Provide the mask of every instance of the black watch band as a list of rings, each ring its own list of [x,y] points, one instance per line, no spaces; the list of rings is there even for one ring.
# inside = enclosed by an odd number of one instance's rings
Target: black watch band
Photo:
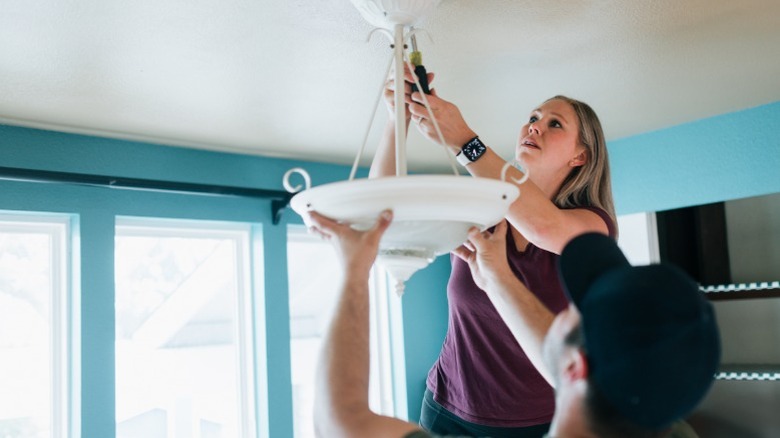
[[[462,165],[465,166],[476,161],[486,152],[487,148],[481,141],[478,136],[476,136],[464,144],[459,152],[456,156],[457,161]]]

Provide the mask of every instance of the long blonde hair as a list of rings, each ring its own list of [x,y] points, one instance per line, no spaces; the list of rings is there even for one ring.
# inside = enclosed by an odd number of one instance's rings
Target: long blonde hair
[[[553,200],[554,204],[560,208],[573,208],[586,206],[602,208],[612,219],[617,236],[617,223],[611,186],[609,162],[605,138],[601,124],[594,110],[586,103],[561,95],[557,95],[547,100],[559,100],[569,103],[573,108],[579,120],[579,131],[578,140],[587,150],[588,158],[584,165],[576,167],[567,176]]]

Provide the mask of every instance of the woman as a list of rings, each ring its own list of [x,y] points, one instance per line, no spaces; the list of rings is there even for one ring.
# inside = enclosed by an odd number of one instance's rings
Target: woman
[[[555,96],[534,109],[520,131],[514,154],[528,169],[530,179],[522,186],[520,198],[510,206],[506,219],[510,225],[507,237],[508,258],[514,274],[535,294],[525,316],[539,322],[539,327],[549,326],[554,316],[568,305],[557,274],[557,256],[570,239],[582,233],[593,231],[617,237],[605,140],[599,120],[589,105],[563,96]],[[520,347],[488,298],[475,284],[467,263],[452,256],[452,272],[448,286],[449,318],[448,330],[439,358],[429,372],[420,421],[423,427],[437,434],[484,436],[538,437],[546,433],[554,411],[553,390],[547,380],[535,367],[536,358],[529,358]],[[499,178],[505,162],[471,130],[455,105],[438,97],[434,90],[427,98],[443,136],[443,142],[473,176]],[[393,93],[395,87],[391,78],[385,89],[385,99],[390,111],[390,117],[370,172],[371,177],[393,175],[395,170]],[[420,93],[411,93],[412,75],[406,70],[404,87],[407,124],[411,119],[426,138],[441,144]],[[519,180],[524,175],[512,167],[507,175]]]

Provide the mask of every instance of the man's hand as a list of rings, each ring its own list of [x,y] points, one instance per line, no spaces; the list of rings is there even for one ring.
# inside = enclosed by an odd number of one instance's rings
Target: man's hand
[[[475,226],[469,231],[468,240],[465,244],[453,250],[454,254],[468,263],[476,284],[482,289],[486,291],[490,290],[490,285],[498,283],[504,279],[515,278],[507,261],[506,244],[507,222],[503,219],[491,233],[487,231],[481,233]]]
[[[386,210],[380,214],[375,225],[367,231],[359,231],[354,229],[347,223],[341,223],[313,211],[310,212],[306,222],[310,225],[310,230],[321,235],[325,239],[331,241],[338,255],[343,267],[352,275],[360,273],[368,274],[376,258],[381,237],[392,221],[392,211]]]

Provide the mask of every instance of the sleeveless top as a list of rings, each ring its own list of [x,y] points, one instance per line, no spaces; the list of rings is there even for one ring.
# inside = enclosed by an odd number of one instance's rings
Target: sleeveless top
[[[449,308],[448,330],[439,357],[429,372],[426,383],[436,402],[452,413],[469,422],[496,427],[526,427],[550,422],[554,412],[554,390],[535,368],[519,345],[485,293],[474,282],[468,264],[456,256],[451,255],[452,270],[447,289]],[[554,315],[565,309],[568,304],[557,270],[558,255],[539,248],[529,242],[524,252],[517,250],[511,230],[507,230],[507,257],[512,271]],[[580,207],[594,212],[602,218],[607,225],[610,237],[615,236],[614,224],[606,212],[596,207]]]

